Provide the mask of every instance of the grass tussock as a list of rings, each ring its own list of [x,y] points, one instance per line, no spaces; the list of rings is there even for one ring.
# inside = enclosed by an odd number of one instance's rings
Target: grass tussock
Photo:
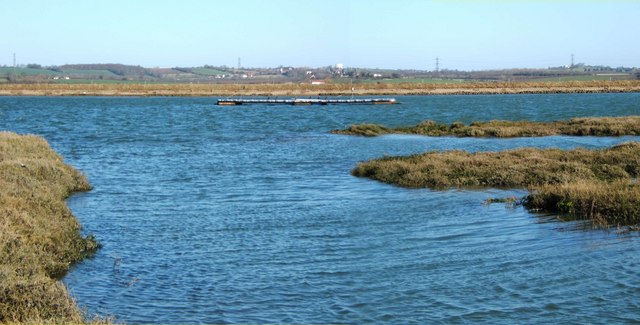
[[[433,136],[480,137],[497,137],[501,138],[514,137],[533,137],[557,135],[586,136],[607,136],[640,135],[640,116],[626,116],[622,117],[591,117],[573,118],[567,121],[540,122],[495,120],[484,122],[472,122],[469,126],[459,122],[455,122],[450,125],[438,123],[430,120],[424,121],[414,126],[407,127],[389,128],[375,124],[368,124],[352,125],[346,129],[332,131],[332,133],[338,134],[364,136],[375,136],[389,134],[407,134]]]
[[[85,319],[58,279],[68,271],[70,266],[98,249],[98,244],[93,237],[83,237],[80,232],[81,226],[63,201],[73,192],[90,190],[91,186],[84,175],[64,163],[61,157],[52,150],[44,139],[34,136],[21,136],[7,132],[0,132],[0,262],[0,323],[82,323]]]
[[[571,150],[523,148],[499,152],[470,153],[463,151],[432,152],[404,157],[385,157],[361,163],[351,172],[354,176],[367,177],[387,183],[410,188],[425,188],[444,189],[454,187],[493,187],[528,188],[532,194],[525,200],[528,208],[572,214],[577,218],[592,219],[601,224],[628,225],[640,223],[639,186],[634,182],[640,173],[640,142],[629,142],[606,149],[598,150],[577,149]]]
[[[640,184],[626,180],[619,180],[612,182],[579,181],[575,183],[555,184],[547,184],[534,188],[532,192],[524,201],[525,206],[533,210],[554,211],[581,219],[593,220],[598,225],[631,226],[640,224]]]

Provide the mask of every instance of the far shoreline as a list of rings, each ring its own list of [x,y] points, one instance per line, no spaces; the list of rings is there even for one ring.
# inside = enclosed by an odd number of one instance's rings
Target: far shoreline
[[[433,84],[413,83],[385,84],[334,84],[312,85],[307,83],[257,84],[150,84],[139,83],[131,84],[126,83],[110,84],[63,84],[45,83],[23,84],[0,84],[0,96],[51,96],[55,97],[74,96],[140,97],[210,97],[251,96],[278,97],[345,96],[405,96],[416,95],[420,96],[439,95],[494,95],[517,94],[569,94],[592,93],[633,93],[640,92],[640,80],[628,80],[624,81],[577,81],[555,82],[494,82]]]

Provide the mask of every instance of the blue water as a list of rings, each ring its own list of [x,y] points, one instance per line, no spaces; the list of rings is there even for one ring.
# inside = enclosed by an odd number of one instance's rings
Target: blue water
[[[323,107],[261,106],[216,107],[214,98],[111,98],[89,97],[52,98],[0,97],[0,129],[43,135],[68,162],[87,174],[95,190],[73,196],[67,202],[88,233],[93,233],[104,246],[94,257],[75,266],[63,281],[88,313],[111,315],[126,323],[521,323],[605,323],[640,322],[640,235],[585,229],[576,223],[559,222],[554,215],[539,215],[501,204],[482,205],[484,198],[526,195],[525,190],[454,190],[404,189],[349,175],[357,162],[385,155],[401,155],[432,150],[465,149],[473,152],[521,147],[600,148],[640,137],[556,137],[501,139],[435,138],[414,136],[352,137],[328,134],[329,130],[364,122],[393,126],[414,124],[427,118],[442,122],[500,119],[556,120],[579,116],[640,115],[640,94],[610,94],[399,97],[400,106],[327,106]]]

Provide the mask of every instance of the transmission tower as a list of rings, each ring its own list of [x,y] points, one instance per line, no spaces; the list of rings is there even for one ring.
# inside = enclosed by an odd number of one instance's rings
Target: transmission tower
[[[240,70],[241,68],[241,59],[242,58],[238,57],[238,64],[237,69]]]
[[[436,57],[435,61],[436,63],[435,68],[435,70],[438,74],[439,70],[439,57]]]
[[[11,78],[10,78],[12,82],[15,82],[16,80],[16,69],[17,65],[16,60],[16,55],[14,51],[13,56],[13,66],[11,74]]]
[[[569,67],[574,68],[574,54],[571,54],[571,66]]]

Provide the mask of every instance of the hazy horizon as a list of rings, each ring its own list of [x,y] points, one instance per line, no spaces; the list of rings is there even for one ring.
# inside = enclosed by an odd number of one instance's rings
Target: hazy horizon
[[[115,63],[148,67],[191,67],[207,65],[236,67],[240,57],[242,66],[255,68],[284,66],[321,67],[341,63],[348,67],[399,69],[434,70],[438,56],[440,69],[463,70],[480,70],[526,68],[542,68],[569,65],[574,54],[574,62],[593,65],[637,67],[640,49],[633,34],[640,29],[640,1],[415,1],[411,0],[397,1],[301,1],[285,0],[267,1],[247,0],[228,2],[188,0],[178,2],[144,0],[129,2],[120,0],[81,2],[68,0],[52,2],[29,0],[14,2],[0,0],[0,37],[4,40],[0,56],[0,65],[13,66],[13,53],[17,58],[17,64],[35,63],[45,65]]]

